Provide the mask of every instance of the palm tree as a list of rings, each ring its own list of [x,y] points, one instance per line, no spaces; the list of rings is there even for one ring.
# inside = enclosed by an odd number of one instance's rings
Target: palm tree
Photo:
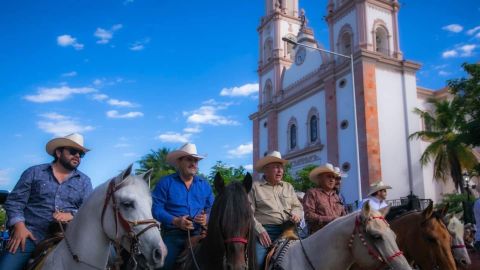
[[[160,178],[164,176],[175,172],[175,168],[170,165],[166,162],[166,157],[170,151],[168,148],[163,147],[156,151],[152,150],[150,151],[152,152],[144,156],[138,161],[140,168],[136,170],[137,174],[146,172],[150,169],[154,169],[151,177],[152,181],[150,183],[150,188],[153,188]]]
[[[432,113],[415,108],[414,112],[418,114],[423,120],[425,124],[425,130],[416,132],[409,136],[410,139],[425,139],[431,142],[423,153],[420,160],[423,167],[433,160],[435,179],[446,181],[450,176],[453,181],[457,190],[463,193],[465,192],[464,183],[462,172],[465,170],[469,171],[477,164],[477,160],[472,152],[472,148],[468,147],[464,142],[458,128],[465,120],[465,116],[459,113],[457,106],[453,103],[447,100],[438,100],[432,99],[427,102],[433,106],[434,112]]]

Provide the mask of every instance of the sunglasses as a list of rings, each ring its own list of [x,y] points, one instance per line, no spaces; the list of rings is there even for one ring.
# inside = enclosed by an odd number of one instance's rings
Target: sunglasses
[[[74,156],[78,154],[79,154],[79,157],[82,158],[85,156],[85,152],[82,151],[74,148],[63,148],[68,151],[70,155]]]

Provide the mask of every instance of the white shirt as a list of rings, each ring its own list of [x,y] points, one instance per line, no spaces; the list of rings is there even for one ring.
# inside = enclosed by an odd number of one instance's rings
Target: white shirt
[[[474,204],[474,209],[473,209],[476,222],[476,228],[475,239],[476,241],[480,241],[480,198],[476,200]]]
[[[368,198],[363,199],[359,206],[359,209],[361,209],[366,201],[369,201],[369,206],[370,204],[371,209],[377,210],[377,211],[382,208],[387,207],[388,205],[385,201],[385,200],[380,201],[378,198],[372,196],[366,197]]]

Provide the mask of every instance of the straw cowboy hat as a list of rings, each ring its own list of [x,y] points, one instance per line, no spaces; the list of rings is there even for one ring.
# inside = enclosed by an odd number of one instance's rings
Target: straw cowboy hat
[[[73,133],[63,137],[61,137],[55,138],[49,141],[46,145],[46,152],[50,155],[54,156],[55,149],[56,149],[60,147],[69,147],[77,149],[82,151],[85,153],[91,150],[84,147],[84,139],[82,135],[77,133]]]
[[[334,166],[332,164],[328,163],[325,164],[317,167],[312,170],[309,175],[309,180],[318,185],[318,175],[325,173],[332,173],[336,176],[338,175],[335,170]]]
[[[178,159],[187,156],[191,156],[197,159],[198,161],[206,157],[199,155],[198,156],[196,145],[191,143],[186,143],[177,150],[171,152],[167,155],[166,160],[170,165],[175,166],[177,165]]]
[[[392,187],[388,185],[387,185],[382,181],[380,180],[376,182],[371,184],[369,189],[368,194],[369,196],[378,191],[385,189],[392,189]]]
[[[288,160],[282,159],[280,152],[276,151],[272,151],[264,157],[257,161],[257,162],[254,167],[254,169],[258,172],[263,172],[264,167],[269,164],[272,163],[280,163],[285,166],[288,162]]]

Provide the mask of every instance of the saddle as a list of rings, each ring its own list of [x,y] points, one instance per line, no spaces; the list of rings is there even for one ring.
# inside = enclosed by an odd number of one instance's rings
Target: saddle
[[[47,237],[36,246],[27,264],[27,266],[23,269],[28,270],[34,270],[41,269],[43,265],[44,260],[47,256],[58,244],[64,237],[63,231],[66,229],[67,224],[63,224],[63,228],[61,228],[59,223],[53,221],[49,226],[47,233]]]
[[[265,270],[284,270],[280,265],[284,255],[290,245],[293,241],[299,240],[296,230],[296,224],[291,221],[287,221],[282,224],[282,233],[276,241],[272,244],[267,252],[267,255],[265,259]]]

